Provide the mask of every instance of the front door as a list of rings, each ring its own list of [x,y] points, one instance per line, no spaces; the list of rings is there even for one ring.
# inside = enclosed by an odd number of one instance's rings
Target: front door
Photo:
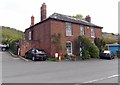
[[[66,50],[68,55],[71,55],[72,53],[72,42],[68,41],[66,43]]]

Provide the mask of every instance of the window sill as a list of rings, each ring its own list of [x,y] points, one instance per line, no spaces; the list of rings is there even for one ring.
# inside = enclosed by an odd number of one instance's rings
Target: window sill
[[[74,35],[66,35],[66,37],[72,37]]]
[[[91,36],[91,38],[95,38],[95,36]]]

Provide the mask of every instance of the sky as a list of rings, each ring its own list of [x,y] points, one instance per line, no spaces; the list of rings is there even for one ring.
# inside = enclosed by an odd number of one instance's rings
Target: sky
[[[0,0],[0,26],[6,26],[18,29],[18,30],[25,31],[26,28],[30,27],[31,21],[31,16],[33,15],[35,18],[35,23],[41,22],[40,21],[40,8],[43,3],[46,3],[47,7],[47,17],[48,17],[54,13],[54,12],[66,15],[70,15],[70,16],[78,14],[82,14],[83,16],[84,17],[88,15],[92,16],[91,17],[91,22],[99,26],[102,26],[103,28],[102,32],[117,33],[118,33],[118,3],[120,0]]]

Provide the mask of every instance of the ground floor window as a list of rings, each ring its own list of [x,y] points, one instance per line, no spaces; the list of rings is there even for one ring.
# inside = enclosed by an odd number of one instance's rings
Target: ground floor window
[[[72,42],[71,41],[67,41],[66,44],[66,50],[68,55],[71,55],[72,53]]]

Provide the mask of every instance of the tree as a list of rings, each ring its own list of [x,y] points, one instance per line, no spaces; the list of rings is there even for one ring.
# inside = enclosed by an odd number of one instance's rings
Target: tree
[[[104,50],[105,46],[105,44],[106,44],[104,40],[99,38],[95,38],[94,41],[95,45],[98,47],[100,52],[103,50]]]
[[[61,39],[61,34],[59,33],[54,33],[52,36],[52,42],[55,47],[56,52],[60,52],[62,50]]]
[[[83,15],[79,14],[75,14],[77,15],[71,17],[76,18],[82,20],[83,19]]]
[[[23,39],[24,37],[24,33],[20,31],[13,28],[8,27],[4,27],[3,25],[2,30],[2,43],[4,44],[8,43],[9,44],[14,41],[19,39]]]
[[[98,47],[91,43],[89,47],[89,53],[91,57],[92,58],[99,58],[99,51]]]
[[[13,28],[7,27],[2,26],[2,44],[9,44],[11,52],[12,50],[12,53],[15,49],[14,45],[16,40],[19,40],[24,38],[24,33],[21,31],[17,30]]]
[[[79,50],[81,47],[82,51],[82,55],[81,57],[84,61],[84,59],[97,58],[99,57],[99,50],[97,46],[96,46],[92,43],[91,42],[89,38],[85,36],[80,36],[75,39],[75,43],[76,53],[74,54],[78,55],[79,54]]]
[[[118,42],[116,39],[112,38],[103,38],[103,41],[107,44],[113,44]]]

